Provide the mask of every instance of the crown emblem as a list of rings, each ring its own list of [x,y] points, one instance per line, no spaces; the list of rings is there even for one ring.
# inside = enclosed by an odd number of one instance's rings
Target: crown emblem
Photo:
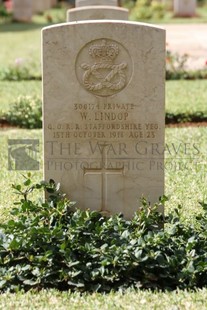
[[[90,46],[89,50],[89,54],[90,54],[92,58],[96,59],[97,64],[98,63],[103,62],[112,62],[117,56],[119,52],[119,49],[117,45],[115,44],[108,44],[107,45],[106,40],[102,40],[101,44],[99,45],[94,45]]]

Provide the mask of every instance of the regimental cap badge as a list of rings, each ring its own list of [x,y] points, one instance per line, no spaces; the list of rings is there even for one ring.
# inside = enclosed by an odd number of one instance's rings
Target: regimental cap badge
[[[119,92],[126,87],[131,77],[132,73],[132,63],[131,58],[128,52],[124,46],[120,43],[114,40],[107,38],[101,38],[89,42],[85,45],[83,47],[78,54],[76,60],[76,74],[81,85],[88,91],[92,93],[96,96],[106,97],[111,96]]]
[[[111,44],[107,44],[106,40],[102,40],[101,44],[97,45],[91,45],[89,49],[89,53],[93,59],[94,58],[96,61],[96,63],[111,62],[116,58],[119,52],[119,49],[117,45],[115,44],[109,43]]]

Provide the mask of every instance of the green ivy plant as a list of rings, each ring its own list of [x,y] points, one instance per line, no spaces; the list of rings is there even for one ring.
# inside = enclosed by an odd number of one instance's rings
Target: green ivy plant
[[[22,184],[12,185],[18,196],[11,213],[11,218],[6,222],[0,224],[0,291],[12,291],[35,289],[52,288],[82,292],[89,291],[109,292],[111,290],[124,289],[129,287],[167,290],[203,287],[207,285],[207,204],[201,203],[203,211],[198,215],[194,224],[186,224],[180,220],[181,207],[176,208],[165,220],[165,229],[160,228],[163,218],[157,211],[158,205],[150,206],[145,199],[142,199],[142,206],[135,214],[131,220],[125,220],[121,213],[110,217],[103,217],[99,212],[76,209],[75,203],[67,199],[60,191],[60,185],[52,181],[33,184],[29,173]],[[38,201],[31,199],[33,191],[38,191],[39,197]],[[42,199],[44,190],[47,192],[46,199]],[[159,203],[164,203],[167,197],[163,197]]]

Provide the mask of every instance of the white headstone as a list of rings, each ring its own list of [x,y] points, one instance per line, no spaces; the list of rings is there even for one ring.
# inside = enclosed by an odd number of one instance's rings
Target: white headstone
[[[163,158],[165,117],[164,102],[165,64],[165,31],[155,26],[131,22],[117,21],[95,21],[69,23],[48,27],[43,30],[43,90],[44,112],[44,174],[46,180],[53,179],[61,184],[63,191],[67,193],[69,198],[77,202],[77,207],[84,209],[98,210],[106,214],[112,214],[122,212],[126,218],[131,218],[134,212],[138,210],[140,197],[145,196],[153,205],[164,192],[164,162]]]
[[[89,7],[84,7],[76,8],[68,10],[67,15],[67,20],[70,22],[74,21],[87,20],[97,20],[101,19],[120,20],[128,20],[128,10],[124,8],[121,8],[109,6],[87,6]]]
[[[195,16],[196,12],[196,0],[174,0],[174,14],[175,16],[188,17]]]
[[[77,7],[88,6],[101,5],[114,6],[118,6],[118,0],[76,0],[75,5]]]
[[[86,20],[98,20],[102,19],[117,20],[128,20],[128,10],[124,8],[117,7],[118,3],[118,1],[114,0],[76,0],[76,8],[68,10],[67,15],[67,21],[71,22],[75,21]]]
[[[32,20],[33,12],[33,1],[31,0],[13,0],[13,19],[20,22],[29,22]]]

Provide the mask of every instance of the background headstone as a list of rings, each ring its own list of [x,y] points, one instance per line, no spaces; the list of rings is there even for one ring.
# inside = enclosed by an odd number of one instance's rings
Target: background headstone
[[[58,1],[56,0],[51,0],[51,7],[55,7],[56,6]]]
[[[195,16],[196,12],[196,0],[174,0],[174,14],[175,16],[188,17]]]
[[[98,20],[102,19],[119,20],[128,20],[128,10],[124,8],[113,7],[111,6],[91,6],[85,7],[86,6],[78,8],[71,9],[67,11],[67,21],[71,22],[75,21],[86,20]]]
[[[24,22],[29,22],[32,20],[33,12],[33,1],[31,0],[13,0],[13,18],[15,21]]]
[[[71,22],[75,21],[86,20],[98,20],[102,19],[119,20],[128,20],[128,10],[124,8],[117,7],[117,1],[107,0],[85,0],[79,1],[81,0],[76,0],[76,8],[68,10],[67,15],[67,21]],[[84,5],[80,7],[80,3],[83,4],[84,2]]]
[[[101,5],[114,6],[118,6],[118,0],[76,0],[75,5],[77,7],[96,5]]]
[[[163,158],[165,117],[164,104],[165,58],[165,31],[157,27],[137,23],[120,21],[100,21],[96,21],[72,23],[44,28],[43,33],[43,90],[44,112],[44,168],[46,180],[52,179],[61,183],[62,189],[72,200],[76,201],[79,208],[97,210],[107,214],[112,214],[122,212],[126,218],[130,218],[139,207],[139,199],[144,195],[153,205],[164,192],[164,162]]]
[[[33,3],[34,12],[41,13],[42,13],[47,10],[51,8],[52,4],[52,1],[50,0],[35,0]]]

